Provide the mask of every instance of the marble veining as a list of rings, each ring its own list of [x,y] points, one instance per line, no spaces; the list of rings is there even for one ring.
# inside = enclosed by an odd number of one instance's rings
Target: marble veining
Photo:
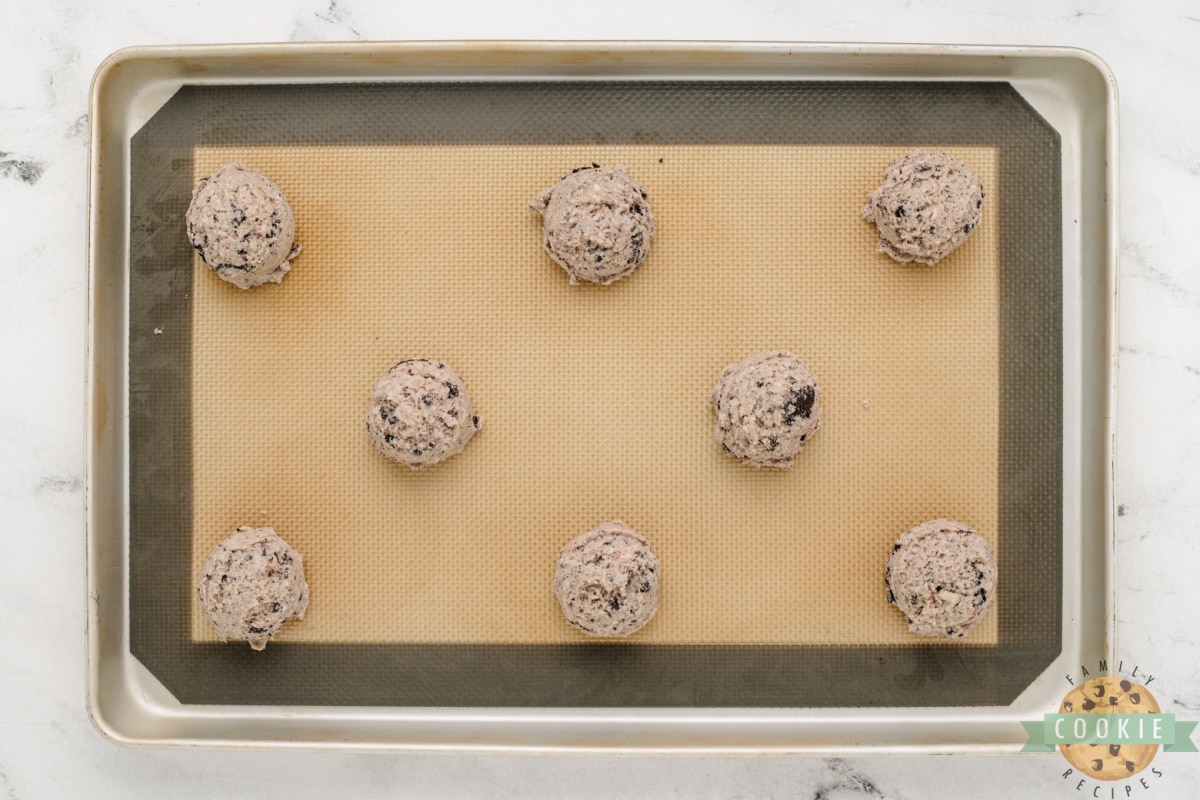
[[[714,0],[618,0],[573,6],[560,0],[399,4],[381,0],[94,0],[0,3],[0,478],[0,798],[253,797],[533,797],[907,799],[1091,796],[1063,779],[1064,762],[1052,757],[655,758],[378,755],[129,750],[108,743],[89,725],[84,706],[83,400],[86,172],[88,90],[92,72],[114,49],[144,44],[400,39],[680,39],[877,41],[1066,45],[1091,49],[1111,65],[1120,86],[1122,220],[1116,541],[1119,651],[1147,666],[1163,709],[1200,718],[1200,647],[1191,610],[1200,605],[1200,531],[1200,262],[1191,212],[1200,193],[1200,48],[1195,47],[1200,16],[1191,0],[1147,4],[1116,0],[1010,0],[1004,4],[927,0],[808,4],[753,0],[735,5]],[[1200,756],[1165,752],[1154,763],[1164,775],[1133,797],[1190,798],[1200,780]],[[279,783],[246,778],[262,769]]]
[[[30,185],[35,184],[42,176],[46,168],[46,164],[39,160],[19,157],[11,153],[0,151],[0,177],[15,179]]]
[[[1171,363],[1191,374],[1200,376],[1200,368],[1187,363],[1182,362],[1163,354],[1146,352],[1132,347],[1123,346],[1119,348],[1120,353],[1132,356],[1144,356],[1154,358],[1158,358]]]
[[[83,137],[88,133],[88,114],[85,113],[76,118],[66,129],[66,137],[71,139]]]
[[[10,782],[6,773],[2,770],[0,770],[0,786],[4,789],[6,797],[10,800],[20,800],[20,797],[13,786]]]
[[[292,41],[316,41],[361,40],[364,36],[352,25],[353,17],[352,13],[346,4],[337,0],[331,0],[324,10],[297,13],[293,29],[288,38]]]
[[[1126,268],[1123,273],[1125,280],[1144,280],[1161,287],[1179,299],[1192,303],[1200,302],[1200,291],[1194,290],[1187,285],[1183,281],[1169,265],[1164,265],[1156,255],[1151,245],[1135,242],[1124,242],[1119,251]]]
[[[35,491],[40,492],[76,494],[83,490],[84,483],[81,474],[72,476],[48,476],[42,479],[38,484]]]
[[[812,795],[812,800],[836,800],[841,797],[856,796],[871,798],[884,798],[885,796],[872,780],[857,770],[843,758],[824,759],[830,777],[821,781]]]

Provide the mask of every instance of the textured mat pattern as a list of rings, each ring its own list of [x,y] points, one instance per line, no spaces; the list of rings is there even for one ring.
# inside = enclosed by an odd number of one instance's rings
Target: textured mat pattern
[[[313,601],[306,620],[285,627],[281,642],[572,642],[584,637],[564,623],[549,587],[555,557],[563,542],[607,519],[623,519],[650,538],[664,566],[662,611],[636,639],[642,643],[912,644],[901,614],[884,602],[883,566],[895,536],[915,523],[942,516],[966,521],[997,545],[998,231],[995,155],[989,148],[952,148],[993,192],[980,230],[939,266],[902,266],[875,252],[876,228],[858,218],[862,201],[903,146],[287,146],[202,148],[194,156],[195,178],[234,157],[279,181],[294,205],[303,252],[282,284],[244,291],[217,279],[197,259],[193,311],[193,569],[237,524],[271,525],[304,555]],[[526,203],[570,168],[592,161],[627,166],[649,191],[658,226],[650,258],[636,274],[609,287],[574,286],[540,248],[540,218]],[[779,347],[798,354],[818,375],[824,391],[824,425],[792,470],[750,469],[725,456],[712,440],[708,394],[723,365],[752,353]],[[462,455],[417,473],[379,457],[362,430],[366,399],[374,380],[396,361],[413,356],[446,361],[462,374],[485,426]],[[998,614],[992,613],[964,644],[995,644]],[[192,616],[195,639],[217,638],[196,604]]]

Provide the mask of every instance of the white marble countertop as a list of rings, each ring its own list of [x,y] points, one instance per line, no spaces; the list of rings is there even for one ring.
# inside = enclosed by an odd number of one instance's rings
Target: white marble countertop
[[[85,711],[82,493],[87,95],[92,72],[111,51],[134,44],[371,39],[705,39],[1071,45],[1094,51],[1112,67],[1120,85],[1122,263],[1117,546],[1120,654],[1151,671],[1163,710],[1200,718],[1200,642],[1187,610],[1200,604],[1200,541],[1190,517],[1200,503],[1200,269],[1192,223],[1171,218],[1172,208],[1195,209],[1200,191],[1200,7],[1192,0],[1012,0],[1002,3],[920,0],[825,3],[610,0],[605,4],[457,2],[408,4],[373,0],[179,0],[49,0],[0,4],[0,359],[4,376],[0,400],[0,798],[95,797],[406,797],[489,796],[909,798],[1093,796],[1060,777],[1067,765],[1058,756],[811,758],[746,759],[348,755],[132,750],[109,744],[91,727]],[[1200,756],[1160,753],[1148,790],[1134,782],[1133,797],[1191,797],[1200,778]]]

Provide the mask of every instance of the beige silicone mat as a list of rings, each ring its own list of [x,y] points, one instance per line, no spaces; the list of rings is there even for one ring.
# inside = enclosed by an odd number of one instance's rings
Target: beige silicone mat
[[[989,192],[984,221],[965,245],[936,267],[901,266],[875,251],[876,230],[858,217],[863,202],[893,156],[934,141],[896,147],[760,145],[196,147],[194,179],[234,157],[280,183],[295,208],[302,253],[283,283],[244,292],[210,274],[197,274],[192,307],[193,575],[211,548],[238,525],[271,525],[304,555],[312,599],[307,618],[284,628],[278,641],[543,643],[584,641],[562,619],[549,585],[555,556],[565,541],[605,520],[622,519],[649,537],[663,564],[662,605],[654,621],[632,639],[640,643],[937,645],[908,634],[901,614],[886,603],[882,569],[895,537],[916,523],[944,516],[970,524],[997,547],[999,401],[998,156],[988,147],[945,147],[976,170]],[[644,267],[610,287],[574,286],[540,248],[540,218],[526,204],[569,169],[591,161],[625,165],[648,188],[658,232]],[[789,471],[754,470],[724,455],[713,440],[708,394],[721,367],[752,353],[780,347],[797,353],[822,381],[823,426]],[[463,376],[485,425],[461,456],[415,473],[376,454],[362,429],[367,396],[378,375],[410,356],[445,360]],[[956,647],[997,643],[996,609]],[[217,638],[193,599],[192,640]]]

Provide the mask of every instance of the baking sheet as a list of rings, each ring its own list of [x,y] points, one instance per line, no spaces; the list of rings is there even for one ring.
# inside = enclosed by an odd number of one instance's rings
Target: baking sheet
[[[893,706],[1004,705],[1059,652],[1062,599],[1062,260],[1058,137],[1008,85],[992,83],[640,82],[207,86],[182,88],[131,141],[130,298],[130,643],[133,654],[183,703],[409,706]],[[537,249],[538,221],[523,205],[577,161],[624,160],[651,190],[661,227],[649,260],[634,276],[610,287],[573,287]],[[954,515],[993,537],[1001,567],[999,597],[979,638],[958,646],[910,638],[883,598],[882,567],[891,540],[912,523]],[[199,268],[179,225],[195,179],[234,153],[276,177],[297,203],[302,254],[284,284],[242,293]],[[917,145],[937,145],[967,157],[990,181],[989,220],[950,261],[934,268],[897,266],[874,251],[874,231],[856,215],[890,157]],[[315,589],[311,615],[262,653],[211,641],[193,602],[197,560],[235,525],[272,523],[307,554]],[[707,392],[725,362],[780,345],[801,353],[825,383],[826,424],[791,472],[748,470],[711,445]],[[621,517],[658,542],[664,563],[663,612],[640,636],[618,645],[586,641],[558,624],[547,582],[554,551],[576,532]],[[356,431],[372,380],[394,362],[417,354],[450,361],[470,384],[486,426],[462,456],[415,475],[378,457]]]

